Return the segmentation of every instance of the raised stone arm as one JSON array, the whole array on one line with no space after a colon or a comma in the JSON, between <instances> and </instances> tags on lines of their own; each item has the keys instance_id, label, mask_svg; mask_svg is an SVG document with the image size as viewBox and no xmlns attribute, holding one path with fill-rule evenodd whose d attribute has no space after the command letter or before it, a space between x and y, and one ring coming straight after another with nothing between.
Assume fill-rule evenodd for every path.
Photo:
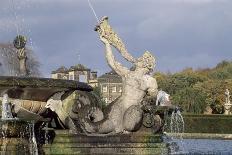
<instances>
[{"instance_id":1,"label":"raised stone arm","mask_svg":"<svg viewBox=\"0 0 232 155\"><path fill-rule=\"evenodd\" d=\"M96 28L95 30L99 33L100 36L106 36L104 37L108 40L109 44L110 44L117 49L120 54L128 61L134 63L136 60L127 50L123 42L122 41L114 31L111 27L108 22L108 17L103 17L100 23Z\"/></svg>"},{"instance_id":2,"label":"raised stone arm","mask_svg":"<svg viewBox=\"0 0 232 155\"><path fill-rule=\"evenodd\" d=\"M106 58L109 65L112 69L113 70L118 74L121 76L123 76L129 72L129 70L125 67L120 64L120 63L115 60L111 47L110 43L109 42L104 36L100 36L101 41L105 44L106 50Z\"/></svg>"}]
</instances>

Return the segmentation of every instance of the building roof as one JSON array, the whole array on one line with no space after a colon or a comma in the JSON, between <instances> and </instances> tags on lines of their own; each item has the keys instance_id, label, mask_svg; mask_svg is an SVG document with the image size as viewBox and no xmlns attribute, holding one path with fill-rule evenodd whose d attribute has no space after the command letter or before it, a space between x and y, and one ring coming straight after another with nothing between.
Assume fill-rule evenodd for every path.
<instances>
[{"instance_id":1,"label":"building roof","mask_svg":"<svg viewBox=\"0 0 232 155\"><path fill-rule=\"evenodd\" d=\"M69 71L90 71L90 69L81 64L76 64L78 65L72 66L70 67Z\"/></svg>"},{"instance_id":2,"label":"building roof","mask_svg":"<svg viewBox=\"0 0 232 155\"><path fill-rule=\"evenodd\" d=\"M52 74L61 73L68 73L68 69L64 66L62 66L57 69L58 70L52 71Z\"/></svg>"},{"instance_id":3,"label":"building roof","mask_svg":"<svg viewBox=\"0 0 232 155\"><path fill-rule=\"evenodd\" d=\"M115 71L111 71L111 72L106 73L102 75L99 77L98 78L99 83L122 83L122 79Z\"/></svg>"}]
</instances>

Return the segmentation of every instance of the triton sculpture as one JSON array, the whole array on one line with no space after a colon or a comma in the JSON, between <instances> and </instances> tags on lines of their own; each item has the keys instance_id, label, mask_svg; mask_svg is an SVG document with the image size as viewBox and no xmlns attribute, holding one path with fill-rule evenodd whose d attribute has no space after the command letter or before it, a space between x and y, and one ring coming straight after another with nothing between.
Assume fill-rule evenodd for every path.
<instances>
[{"instance_id":1,"label":"triton sculpture","mask_svg":"<svg viewBox=\"0 0 232 155\"><path fill-rule=\"evenodd\" d=\"M146 51L140 58L136 59L131 56L127 51L122 41L109 25L107 17L103 17L100 23L96 28L96 31L99 33L100 39L105 45L106 51L105 53L107 61L110 67L118 74L122 77L123 86L124 86L123 90L122 95L108 106L103 118L100 121L94 122L87 116L92 114L89 114L95 112L88 107L84 107L82 111L82 118L80 119L80 123L82 128L85 133L90 134L94 133L97 134L114 134L131 132L137 130L140 126L142 122L143 111L142 110L142 102L145 96L156 96L158 91L156 79L149 75L153 70L155 66L155 59L150 52ZM121 54L124 58L135 65L135 69L133 72L115 60L111 47L111 45L115 47ZM100 116L103 114L98 112ZM83 117L84 114L87 117Z\"/></svg>"}]
</instances>

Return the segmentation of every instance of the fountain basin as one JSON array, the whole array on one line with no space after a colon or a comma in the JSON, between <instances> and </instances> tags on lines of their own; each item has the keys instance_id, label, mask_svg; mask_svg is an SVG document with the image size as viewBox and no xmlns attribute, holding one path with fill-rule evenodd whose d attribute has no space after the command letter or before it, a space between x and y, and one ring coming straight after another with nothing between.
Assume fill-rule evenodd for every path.
<instances>
[{"instance_id":1,"label":"fountain basin","mask_svg":"<svg viewBox=\"0 0 232 155\"><path fill-rule=\"evenodd\" d=\"M24 77L0 76L0 94L7 93L10 98L17 99L29 100L46 102L50 96L57 92L66 91L77 90L88 91L86 92L92 91L92 87L85 83L75 81L71 80L54 79L46 78L25 77Z\"/></svg>"},{"instance_id":2,"label":"fountain basin","mask_svg":"<svg viewBox=\"0 0 232 155\"><path fill-rule=\"evenodd\" d=\"M81 91L87 93L91 91L92 91L92 87L85 83L80 82L71 80L53 79L45 78L23 77L16 77L0 76L0 92L1 96L6 93L7 93L9 97L9 101L14 104L13 111L13 113L17 114L18 119L19 118L25 119L32 118L36 121L40 121L43 119L41 116L46 110L47 108L45 106L48 99L53 95L58 92L65 92L64 98L65 97L67 97L72 92L76 90Z\"/></svg>"},{"instance_id":3,"label":"fountain basin","mask_svg":"<svg viewBox=\"0 0 232 155\"><path fill-rule=\"evenodd\" d=\"M0 122L0 133L1 137L14 138L20 138L25 137L29 138L30 136L31 129L30 128L30 124L34 123L30 121L28 121L17 119L1 119Z\"/></svg>"},{"instance_id":4,"label":"fountain basin","mask_svg":"<svg viewBox=\"0 0 232 155\"><path fill-rule=\"evenodd\" d=\"M1 135L0 144L0 153L3 154L34 154L38 151L37 149L37 145L35 140L34 127L34 122L32 121L28 121L17 119L1 119L0 122L0 137Z\"/></svg>"}]
</instances>

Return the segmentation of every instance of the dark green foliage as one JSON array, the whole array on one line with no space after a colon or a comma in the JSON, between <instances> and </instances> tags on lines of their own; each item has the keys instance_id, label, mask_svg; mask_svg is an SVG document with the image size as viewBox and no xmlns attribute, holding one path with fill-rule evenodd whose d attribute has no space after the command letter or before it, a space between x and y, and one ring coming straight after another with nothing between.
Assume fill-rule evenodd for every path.
<instances>
[{"instance_id":1,"label":"dark green foliage","mask_svg":"<svg viewBox=\"0 0 232 155\"><path fill-rule=\"evenodd\" d=\"M171 95L171 100L174 105L178 105L187 113L203 113L206 107L208 106L212 107L213 113L223 113L224 111L223 106L225 98L224 93L225 89L229 89L232 93L232 62L228 61L223 61L214 68L210 69L205 69L193 70L192 68L188 68L178 73L172 74L166 74L158 72L154 76L156 77L159 88L165 91Z\"/></svg>"},{"instance_id":2,"label":"dark green foliage","mask_svg":"<svg viewBox=\"0 0 232 155\"><path fill-rule=\"evenodd\" d=\"M232 77L232 62L224 61L220 63L209 73L209 78L214 79L223 80L227 79L231 79Z\"/></svg>"},{"instance_id":3,"label":"dark green foliage","mask_svg":"<svg viewBox=\"0 0 232 155\"><path fill-rule=\"evenodd\" d=\"M106 106L106 103L103 99L101 92L100 87L94 87L92 93L93 91L94 96L95 94L96 96L99 100L99 104L103 110Z\"/></svg>"},{"instance_id":4,"label":"dark green foliage","mask_svg":"<svg viewBox=\"0 0 232 155\"><path fill-rule=\"evenodd\" d=\"M232 129L231 131L232 125L232 116L228 115L190 115L186 114L188 115L183 115L184 120L185 124L185 132L188 133L209 133L232 134Z\"/></svg>"},{"instance_id":5,"label":"dark green foliage","mask_svg":"<svg viewBox=\"0 0 232 155\"><path fill-rule=\"evenodd\" d=\"M207 96L203 93L202 93L191 87L186 87L178 91L177 92L173 97L173 101L175 102L175 105L177 105L181 107L186 111L184 112L193 113L203 113L205 108L206 108L207 104L205 103L206 97Z\"/></svg>"}]
</instances>

